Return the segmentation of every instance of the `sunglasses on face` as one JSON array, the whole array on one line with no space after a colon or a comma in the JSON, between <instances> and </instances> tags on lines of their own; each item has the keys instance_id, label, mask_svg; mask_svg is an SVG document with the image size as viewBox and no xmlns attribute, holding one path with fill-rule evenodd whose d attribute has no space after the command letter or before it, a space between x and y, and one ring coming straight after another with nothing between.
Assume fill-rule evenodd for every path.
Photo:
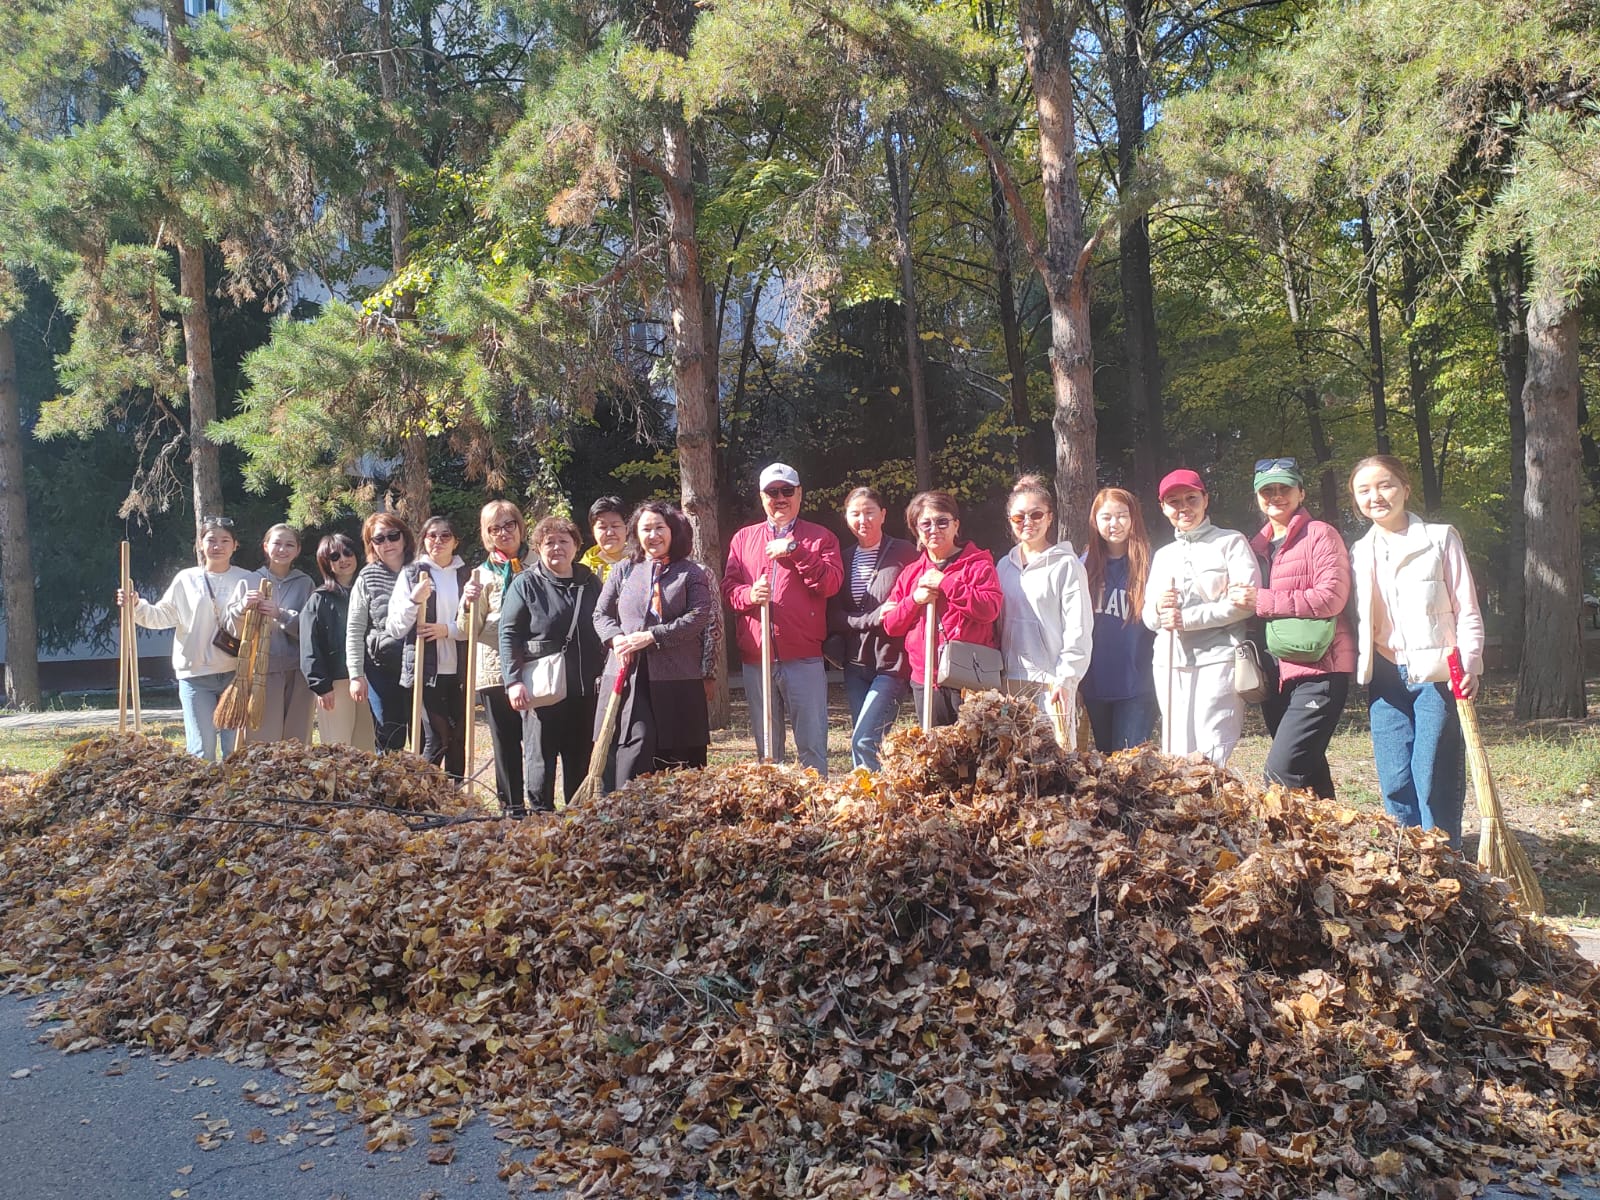
<instances>
[{"instance_id":1,"label":"sunglasses on face","mask_svg":"<svg viewBox=\"0 0 1600 1200\"><path fill-rule=\"evenodd\" d=\"M348 549L342 548L339 548L328 551L327 558L330 563L340 561L346 559L353 559L356 557L354 552Z\"/></svg>"},{"instance_id":2,"label":"sunglasses on face","mask_svg":"<svg viewBox=\"0 0 1600 1200\"><path fill-rule=\"evenodd\" d=\"M428 541L455 540L455 534L449 531L441 530L433 530L423 535L423 540Z\"/></svg>"},{"instance_id":3,"label":"sunglasses on face","mask_svg":"<svg viewBox=\"0 0 1600 1200\"><path fill-rule=\"evenodd\" d=\"M398 530L390 530L388 531L374 533L371 538L372 544L377 545L396 543L404 541L404 534Z\"/></svg>"},{"instance_id":4,"label":"sunglasses on face","mask_svg":"<svg viewBox=\"0 0 1600 1200\"><path fill-rule=\"evenodd\" d=\"M1284 470L1299 471L1297 459L1290 457L1258 459L1254 466L1254 472L1258 474L1270 471Z\"/></svg>"},{"instance_id":5,"label":"sunglasses on face","mask_svg":"<svg viewBox=\"0 0 1600 1200\"><path fill-rule=\"evenodd\" d=\"M504 523L488 526L488 533L492 536L498 536L502 534L520 530L519 524L513 521L509 521Z\"/></svg>"},{"instance_id":6,"label":"sunglasses on face","mask_svg":"<svg viewBox=\"0 0 1600 1200\"><path fill-rule=\"evenodd\" d=\"M765 494L768 498L781 499L787 499L793 496L797 490L796 486L788 485L776 485L763 490Z\"/></svg>"},{"instance_id":7,"label":"sunglasses on face","mask_svg":"<svg viewBox=\"0 0 1600 1200\"><path fill-rule=\"evenodd\" d=\"M917 525L918 530L925 533L945 530L953 524L954 519L948 516L940 516L919 521Z\"/></svg>"},{"instance_id":8,"label":"sunglasses on face","mask_svg":"<svg viewBox=\"0 0 1600 1200\"><path fill-rule=\"evenodd\" d=\"M1050 514L1043 510L1037 509L1011 514L1008 519L1013 526L1020 527L1029 523L1038 523L1046 520Z\"/></svg>"}]
</instances>

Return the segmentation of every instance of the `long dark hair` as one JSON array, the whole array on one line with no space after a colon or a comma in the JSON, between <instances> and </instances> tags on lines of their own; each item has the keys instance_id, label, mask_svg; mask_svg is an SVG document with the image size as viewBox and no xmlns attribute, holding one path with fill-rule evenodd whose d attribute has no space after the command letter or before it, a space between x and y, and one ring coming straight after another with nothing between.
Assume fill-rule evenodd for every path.
<instances>
[{"instance_id":1,"label":"long dark hair","mask_svg":"<svg viewBox=\"0 0 1600 1200\"><path fill-rule=\"evenodd\" d=\"M336 532L324 536L319 543L316 552L316 562L323 581L318 591L337 591L341 586L332 565L331 555L334 549L341 548L351 554L358 568L360 564L360 552L353 539L343 533Z\"/></svg>"},{"instance_id":2,"label":"long dark hair","mask_svg":"<svg viewBox=\"0 0 1600 1200\"><path fill-rule=\"evenodd\" d=\"M1129 513L1129 534L1127 546L1129 611L1124 616L1126 625L1139 620L1149 573L1151 554L1150 542L1140 506L1131 492L1121 488L1112 487L1099 490L1091 504L1089 540L1085 556L1085 565L1090 591L1097 609L1102 608L1107 561L1110 557L1106 540L1100 535L1095 519L1102 507L1113 501L1124 503Z\"/></svg>"},{"instance_id":3,"label":"long dark hair","mask_svg":"<svg viewBox=\"0 0 1600 1200\"><path fill-rule=\"evenodd\" d=\"M664 521L670 530L668 561L675 562L691 556L693 548L693 533L688 519L677 507L666 501L650 500L639 504L629 518L626 547L626 553L634 563L643 562L646 556L638 536L638 525L644 513L654 513Z\"/></svg>"}]
</instances>

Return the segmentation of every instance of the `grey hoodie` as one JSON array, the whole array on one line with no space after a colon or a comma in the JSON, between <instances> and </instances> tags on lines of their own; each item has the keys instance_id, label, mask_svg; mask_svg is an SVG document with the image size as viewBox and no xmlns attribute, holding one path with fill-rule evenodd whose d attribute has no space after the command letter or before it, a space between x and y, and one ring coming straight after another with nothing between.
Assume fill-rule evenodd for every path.
<instances>
[{"instance_id":1,"label":"grey hoodie","mask_svg":"<svg viewBox=\"0 0 1600 1200\"><path fill-rule=\"evenodd\" d=\"M271 623L268 669L270 673L299 669L300 610L304 607L315 587L314 581L304 572L294 567L284 579L279 579L264 567L253 572L248 580L236 585L227 605L227 625L237 635L241 629L245 595L258 588L261 580L269 580L273 583L272 599L278 606L278 613Z\"/></svg>"}]
</instances>

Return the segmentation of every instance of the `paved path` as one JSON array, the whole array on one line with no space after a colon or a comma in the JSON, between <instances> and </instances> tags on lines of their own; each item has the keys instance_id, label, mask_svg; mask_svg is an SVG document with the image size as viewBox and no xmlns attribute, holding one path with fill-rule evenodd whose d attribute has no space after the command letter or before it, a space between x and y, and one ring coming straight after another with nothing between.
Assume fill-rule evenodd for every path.
<instances>
[{"instance_id":1,"label":"paved path","mask_svg":"<svg viewBox=\"0 0 1600 1200\"><path fill-rule=\"evenodd\" d=\"M117 727L119 716L117 709L83 709L79 710L58 710L19 713L0 716L0 738L8 731L33 731L59 729L113 730ZM141 715L144 723L182 723L181 708L141 708Z\"/></svg>"}]
</instances>

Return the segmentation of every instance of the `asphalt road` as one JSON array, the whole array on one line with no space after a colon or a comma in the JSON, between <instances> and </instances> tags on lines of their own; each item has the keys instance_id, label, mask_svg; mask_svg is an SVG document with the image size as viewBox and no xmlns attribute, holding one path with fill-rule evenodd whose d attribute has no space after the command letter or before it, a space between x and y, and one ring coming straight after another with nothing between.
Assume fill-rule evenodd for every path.
<instances>
[{"instance_id":1,"label":"asphalt road","mask_svg":"<svg viewBox=\"0 0 1600 1200\"><path fill-rule=\"evenodd\" d=\"M0 1163L0 1197L4 1200L426 1200L507 1197L507 1185L496 1177L504 1146L481 1119L453 1135L454 1160L448 1165L429 1164L429 1131L424 1123L414 1128L418 1143L403 1151L368 1153L363 1127L315 1096L296 1096L292 1082L266 1069L253 1070L208 1058L172 1063L128 1047L66 1054L39 1040L48 1031L28 1024L33 1004L0 997Z\"/></svg>"}]
</instances>

